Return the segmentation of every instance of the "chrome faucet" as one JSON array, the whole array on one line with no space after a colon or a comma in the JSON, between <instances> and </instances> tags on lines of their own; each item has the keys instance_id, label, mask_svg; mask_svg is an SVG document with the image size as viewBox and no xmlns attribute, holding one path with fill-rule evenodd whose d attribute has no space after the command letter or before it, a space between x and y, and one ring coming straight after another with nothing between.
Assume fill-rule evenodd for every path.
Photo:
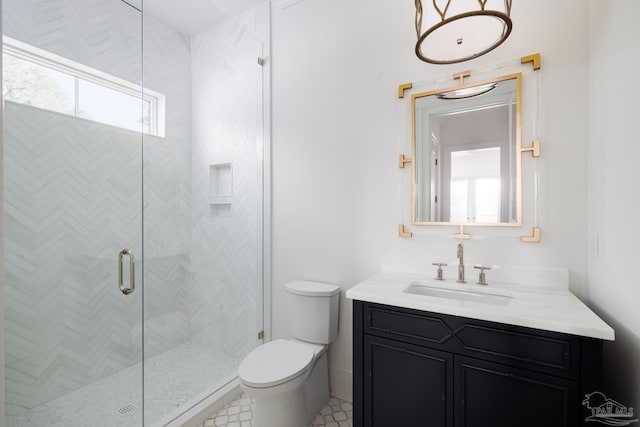
<instances>
[{"instance_id":1,"label":"chrome faucet","mask_svg":"<svg viewBox=\"0 0 640 427\"><path fill-rule=\"evenodd\" d=\"M465 279L464 264L463 247L461 243L459 243L457 247L457 258L459 259L457 283L466 283Z\"/></svg>"}]
</instances>

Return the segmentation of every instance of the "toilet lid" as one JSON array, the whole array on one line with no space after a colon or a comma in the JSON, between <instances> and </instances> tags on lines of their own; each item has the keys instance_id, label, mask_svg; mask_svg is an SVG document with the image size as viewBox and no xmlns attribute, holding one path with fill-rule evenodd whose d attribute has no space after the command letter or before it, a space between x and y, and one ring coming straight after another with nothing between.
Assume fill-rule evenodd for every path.
<instances>
[{"instance_id":1,"label":"toilet lid","mask_svg":"<svg viewBox=\"0 0 640 427\"><path fill-rule=\"evenodd\" d=\"M249 353L242 361L239 368L239 375L241 379L246 385L254 387L270 387L284 383L298 376L309 366L313 359L314 353L313 348L298 342L282 339L278 339L267 343L260 346Z\"/></svg>"}]
</instances>

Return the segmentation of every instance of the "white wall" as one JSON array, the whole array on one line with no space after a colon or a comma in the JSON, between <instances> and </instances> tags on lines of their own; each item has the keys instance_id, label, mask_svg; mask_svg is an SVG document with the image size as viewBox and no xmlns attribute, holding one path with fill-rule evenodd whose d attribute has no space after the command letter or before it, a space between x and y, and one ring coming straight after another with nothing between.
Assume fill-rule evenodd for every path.
<instances>
[{"instance_id":1,"label":"white wall","mask_svg":"<svg viewBox=\"0 0 640 427\"><path fill-rule=\"evenodd\" d=\"M512 15L515 30L500 48L478 59L459 65L437 66L419 62L413 51L415 41L413 4L393 0L305 0L282 10L275 1L273 5L273 337L289 336L283 287L287 281L298 278L319 280L340 284L346 289L382 269L429 270L434 259L454 259L457 241L447 238L452 229L436 234L411 228L416 233L413 239L398 239L397 234L399 203L397 155L409 143L401 141L403 121L397 97L397 84L442 76L466 69L478 69L538 52L542 53L543 68L540 73L543 156L540 160L542 244L523 244L515 239L490 238L464 242L469 266L474 263L564 266L570 269L571 288L579 297L586 295L587 253L587 152L588 49L587 8L582 0L533 0L514 2ZM332 394L351 399L351 303L342 299L341 333L330 352Z\"/></svg>"},{"instance_id":2,"label":"white wall","mask_svg":"<svg viewBox=\"0 0 640 427\"><path fill-rule=\"evenodd\" d=\"M637 267L639 250L640 230L637 226L640 207L638 195L640 146L638 131L640 88L637 84L637 73L640 68L637 43L640 38L640 30L635 19L640 15L640 4L635 0L600 1L592 0L590 4L589 127L589 237L599 236L599 255L589 254L589 298L596 310L616 330L616 342L605 347L605 387L607 396L625 405L640 409L640 309L640 286ZM590 245L592 252L595 246L592 241Z\"/></svg>"}]
</instances>

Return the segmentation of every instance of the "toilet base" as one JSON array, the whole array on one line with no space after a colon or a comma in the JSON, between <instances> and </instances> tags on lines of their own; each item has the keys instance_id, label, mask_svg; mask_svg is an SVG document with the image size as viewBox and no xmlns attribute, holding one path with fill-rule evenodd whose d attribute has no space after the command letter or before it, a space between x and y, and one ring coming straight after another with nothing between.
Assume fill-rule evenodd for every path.
<instances>
[{"instance_id":1,"label":"toilet base","mask_svg":"<svg viewBox=\"0 0 640 427\"><path fill-rule=\"evenodd\" d=\"M328 376L328 371L327 352L323 353L312 371L311 375L305 384L305 392L308 420L305 427L311 423L315 417L323 408L328 402L330 397Z\"/></svg>"},{"instance_id":2,"label":"toilet base","mask_svg":"<svg viewBox=\"0 0 640 427\"><path fill-rule=\"evenodd\" d=\"M253 397L256 405L253 416L253 427L308 427L315 417L329 400L329 392L327 356L326 352L320 356L307 379L297 378L289 383L266 389L258 389L241 384L241 388L249 395Z\"/></svg>"},{"instance_id":3,"label":"toilet base","mask_svg":"<svg viewBox=\"0 0 640 427\"><path fill-rule=\"evenodd\" d=\"M311 423L307 421L307 412L305 407L304 394L296 391L273 396L255 398L255 409L253 415L253 427L306 427Z\"/></svg>"}]
</instances>

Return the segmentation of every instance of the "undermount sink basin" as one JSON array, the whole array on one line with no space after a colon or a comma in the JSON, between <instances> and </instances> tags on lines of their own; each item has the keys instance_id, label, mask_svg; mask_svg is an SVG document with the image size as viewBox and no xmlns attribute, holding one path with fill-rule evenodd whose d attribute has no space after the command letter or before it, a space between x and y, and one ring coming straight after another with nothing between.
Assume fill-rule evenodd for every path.
<instances>
[{"instance_id":1,"label":"undermount sink basin","mask_svg":"<svg viewBox=\"0 0 640 427\"><path fill-rule=\"evenodd\" d=\"M512 296L483 291L475 291L467 289L441 288L415 282L413 282L402 292L411 294L420 295L464 302L470 302L502 306L507 306L514 303L514 299Z\"/></svg>"}]
</instances>

